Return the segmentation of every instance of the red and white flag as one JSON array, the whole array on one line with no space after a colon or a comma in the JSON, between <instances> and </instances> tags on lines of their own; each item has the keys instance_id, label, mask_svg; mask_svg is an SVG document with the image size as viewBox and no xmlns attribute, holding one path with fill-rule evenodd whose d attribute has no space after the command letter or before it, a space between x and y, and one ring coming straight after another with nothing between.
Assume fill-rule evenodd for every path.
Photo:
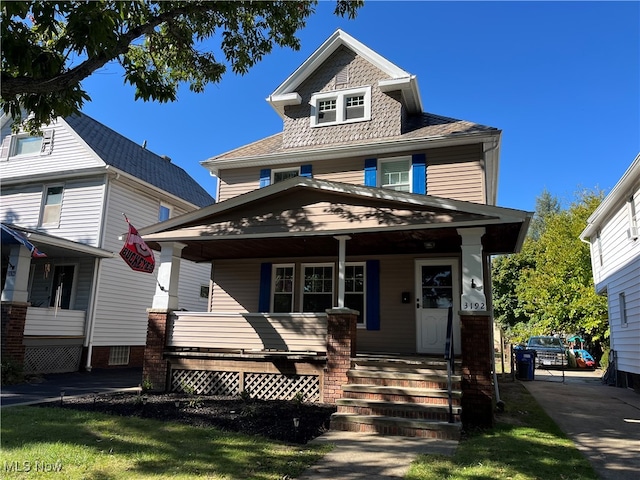
<instances>
[{"instance_id":1,"label":"red and white flag","mask_svg":"<svg viewBox=\"0 0 640 480\"><path fill-rule=\"evenodd\" d=\"M153 273L155 265L155 259L152 251L141 238L137 231L129 222L128 218L125 215L125 220L127 221L129 228L125 242L119 254L123 259L133 270L148 273Z\"/></svg>"}]
</instances>

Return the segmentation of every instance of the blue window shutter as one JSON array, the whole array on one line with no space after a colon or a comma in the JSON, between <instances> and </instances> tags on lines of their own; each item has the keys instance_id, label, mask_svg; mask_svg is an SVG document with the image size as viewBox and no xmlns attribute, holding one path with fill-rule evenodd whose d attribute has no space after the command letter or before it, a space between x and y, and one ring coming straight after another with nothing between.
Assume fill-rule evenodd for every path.
<instances>
[{"instance_id":1,"label":"blue window shutter","mask_svg":"<svg viewBox=\"0 0 640 480\"><path fill-rule=\"evenodd\" d=\"M310 164L306 165L302 165L300 168L300 176L303 177L312 178L312 166L313 165Z\"/></svg>"},{"instance_id":2,"label":"blue window shutter","mask_svg":"<svg viewBox=\"0 0 640 480\"><path fill-rule=\"evenodd\" d=\"M416 154L412 156L412 193L422 194L426 193L426 154Z\"/></svg>"},{"instance_id":3,"label":"blue window shutter","mask_svg":"<svg viewBox=\"0 0 640 480\"><path fill-rule=\"evenodd\" d=\"M364 178L364 182L365 186L369 186L376 187L377 185L377 159L371 158L365 160Z\"/></svg>"},{"instance_id":4,"label":"blue window shutter","mask_svg":"<svg viewBox=\"0 0 640 480\"><path fill-rule=\"evenodd\" d=\"M380 260L368 260L366 263L366 293L367 297L365 301L366 303L366 326L367 330L380 330Z\"/></svg>"},{"instance_id":5,"label":"blue window shutter","mask_svg":"<svg viewBox=\"0 0 640 480\"><path fill-rule=\"evenodd\" d=\"M271 289L272 263L261 263L260 275L259 308L259 312L270 312Z\"/></svg>"},{"instance_id":6,"label":"blue window shutter","mask_svg":"<svg viewBox=\"0 0 640 480\"><path fill-rule=\"evenodd\" d=\"M262 188L270 185L271 175L271 170L269 169L261 169L260 172L260 188Z\"/></svg>"}]
</instances>

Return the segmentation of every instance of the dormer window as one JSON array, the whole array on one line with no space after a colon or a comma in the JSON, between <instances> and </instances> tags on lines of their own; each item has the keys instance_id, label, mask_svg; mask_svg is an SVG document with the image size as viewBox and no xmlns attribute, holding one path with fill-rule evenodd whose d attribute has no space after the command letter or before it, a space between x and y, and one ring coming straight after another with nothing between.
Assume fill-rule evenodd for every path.
<instances>
[{"instance_id":1,"label":"dormer window","mask_svg":"<svg viewBox=\"0 0 640 480\"><path fill-rule=\"evenodd\" d=\"M311 99L311 126L315 127L365 121L371 120L371 87L366 87L314 94Z\"/></svg>"}]
</instances>

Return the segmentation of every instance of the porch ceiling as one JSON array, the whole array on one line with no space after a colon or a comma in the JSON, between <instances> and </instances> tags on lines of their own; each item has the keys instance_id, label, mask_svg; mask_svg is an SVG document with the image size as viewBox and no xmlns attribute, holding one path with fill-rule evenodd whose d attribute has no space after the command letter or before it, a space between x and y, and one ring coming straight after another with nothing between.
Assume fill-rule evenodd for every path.
<instances>
[{"instance_id":1,"label":"porch ceiling","mask_svg":"<svg viewBox=\"0 0 640 480\"><path fill-rule=\"evenodd\" d=\"M213 238L193 239L175 239L187 246L182 251L182 258L198 262L209 261L220 259L271 258L317 256L336 256L338 252L338 241L334 238L335 234L323 235L304 234L299 236L248 238L221 235ZM344 231L339 234L351 236L346 245L346 254L350 256L358 255L420 254L424 255L460 253L461 239L454 224L449 228L433 228L417 230L389 230L377 232L364 232ZM508 253L513 252L521 231L522 223L488 225L483 241L484 252L488 254ZM157 242L147 241L150 247L159 250L160 246Z\"/></svg>"}]
</instances>

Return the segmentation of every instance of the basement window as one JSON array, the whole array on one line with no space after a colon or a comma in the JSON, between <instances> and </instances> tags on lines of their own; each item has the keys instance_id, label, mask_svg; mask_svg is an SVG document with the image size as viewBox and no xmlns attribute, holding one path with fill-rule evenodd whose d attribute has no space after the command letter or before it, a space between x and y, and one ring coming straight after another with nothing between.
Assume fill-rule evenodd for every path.
<instances>
[{"instance_id":1,"label":"basement window","mask_svg":"<svg viewBox=\"0 0 640 480\"><path fill-rule=\"evenodd\" d=\"M108 365L116 366L119 365L129 365L130 350L130 346L111 346L109 352L109 356Z\"/></svg>"}]
</instances>

